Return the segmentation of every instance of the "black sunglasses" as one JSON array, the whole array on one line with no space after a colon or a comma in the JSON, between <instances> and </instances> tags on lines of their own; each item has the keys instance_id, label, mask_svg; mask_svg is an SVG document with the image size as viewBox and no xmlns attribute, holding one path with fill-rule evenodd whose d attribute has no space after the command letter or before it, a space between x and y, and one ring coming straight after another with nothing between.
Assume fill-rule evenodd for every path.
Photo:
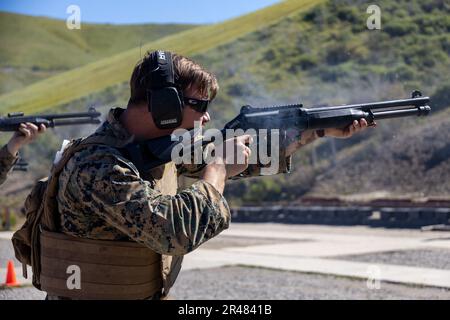
<instances>
[{"instance_id":1,"label":"black sunglasses","mask_svg":"<svg viewBox=\"0 0 450 320\"><path fill-rule=\"evenodd\" d=\"M207 110L210 100L204 100L187 97L184 97L184 104L189 106L196 111L201 113L205 113Z\"/></svg>"}]
</instances>

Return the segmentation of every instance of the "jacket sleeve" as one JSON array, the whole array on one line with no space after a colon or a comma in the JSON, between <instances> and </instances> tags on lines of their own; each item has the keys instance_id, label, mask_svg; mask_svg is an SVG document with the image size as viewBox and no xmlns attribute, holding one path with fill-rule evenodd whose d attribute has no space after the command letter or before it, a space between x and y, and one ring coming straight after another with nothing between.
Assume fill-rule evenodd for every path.
<instances>
[{"instance_id":1,"label":"jacket sleeve","mask_svg":"<svg viewBox=\"0 0 450 320\"><path fill-rule=\"evenodd\" d=\"M230 220L230 210L224 197L210 184L202 180L195 183L174 196L164 195L153 189L151 182L141 179L135 170L116 158L106 156L100 162L91 161L77 167L71 178L81 190L92 190L82 202L87 204L86 212L93 212L101 217L107 223L116 228L134 240L147 246L160 254L173 255L183 255L195 249L201 244L217 235L229 226Z\"/></svg>"},{"instance_id":2,"label":"jacket sleeve","mask_svg":"<svg viewBox=\"0 0 450 320\"><path fill-rule=\"evenodd\" d=\"M18 160L18 156L11 155L7 148L6 144L4 147L0 149L0 185L3 184L7 177L8 172L11 171L12 168L17 161Z\"/></svg>"}]
</instances>

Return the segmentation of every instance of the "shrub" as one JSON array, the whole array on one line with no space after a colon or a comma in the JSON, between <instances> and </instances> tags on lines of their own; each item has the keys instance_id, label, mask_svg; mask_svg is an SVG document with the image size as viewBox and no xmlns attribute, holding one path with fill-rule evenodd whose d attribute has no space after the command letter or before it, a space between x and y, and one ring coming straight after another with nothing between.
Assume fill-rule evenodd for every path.
<instances>
[{"instance_id":1,"label":"shrub","mask_svg":"<svg viewBox=\"0 0 450 320\"><path fill-rule=\"evenodd\" d=\"M293 62L289 68L290 73L291 72L296 72L300 70L305 70L303 71L309 70L317 66L318 62L318 61L317 57L311 55L307 55L305 54L299 56L296 61Z\"/></svg>"},{"instance_id":2,"label":"shrub","mask_svg":"<svg viewBox=\"0 0 450 320\"><path fill-rule=\"evenodd\" d=\"M266 51L263 55L263 60L267 61L271 61L275 59L276 58L276 54L274 50L275 49L270 49Z\"/></svg>"},{"instance_id":3,"label":"shrub","mask_svg":"<svg viewBox=\"0 0 450 320\"><path fill-rule=\"evenodd\" d=\"M415 70L411 67L403 64L389 72L387 76L390 81L405 81L412 80L414 79L416 75Z\"/></svg>"},{"instance_id":4,"label":"shrub","mask_svg":"<svg viewBox=\"0 0 450 320\"><path fill-rule=\"evenodd\" d=\"M441 37L439 41L442 48L449 56L450 54L450 35L445 35Z\"/></svg>"},{"instance_id":5,"label":"shrub","mask_svg":"<svg viewBox=\"0 0 450 320\"><path fill-rule=\"evenodd\" d=\"M277 181L272 178L266 177L263 179L256 179L252 182L244 195L245 201L258 202L265 200L274 200L279 198L281 191L281 187Z\"/></svg>"},{"instance_id":6,"label":"shrub","mask_svg":"<svg viewBox=\"0 0 450 320\"><path fill-rule=\"evenodd\" d=\"M418 26L412 22L411 22L407 20L393 20L395 21L385 24L384 29L385 33L386 32L392 37L398 37L405 36L405 35L418 32Z\"/></svg>"},{"instance_id":7,"label":"shrub","mask_svg":"<svg viewBox=\"0 0 450 320\"><path fill-rule=\"evenodd\" d=\"M350 55L350 51L348 47L347 47L345 43L334 43L329 46L325 55L325 59L327 63L331 65L335 65L346 62L347 61L351 58Z\"/></svg>"},{"instance_id":8,"label":"shrub","mask_svg":"<svg viewBox=\"0 0 450 320\"><path fill-rule=\"evenodd\" d=\"M441 110L445 108L450 107L450 83L446 83L435 91L436 92L432 95L431 104L432 102L433 111L437 110Z\"/></svg>"},{"instance_id":9,"label":"shrub","mask_svg":"<svg viewBox=\"0 0 450 320\"><path fill-rule=\"evenodd\" d=\"M357 23L361 22L361 18L363 14L355 7L349 7L346 6L339 8L336 14L339 20L344 21L351 23Z\"/></svg>"},{"instance_id":10,"label":"shrub","mask_svg":"<svg viewBox=\"0 0 450 320\"><path fill-rule=\"evenodd\" d=\"M340 66L334 67L333 67L325 65L317 68L315 72L317 77L318 75L322 81L327 82L335 82L341 78L346 77L348 74L345 68L341 68Z\"/></svg>"},{"instance_id":11,"label":"shrub","mask_svg":"<svg viewBox=\"0 0 450 320\"><path fill-rule=\"evenodd\" d=\"M309 22L317 23L319 20L323 19L324 15L324 9L322 5L320 5L313 8L313 9L307 12L304 16L304 21Z\"/></svg>"}]
</instances>

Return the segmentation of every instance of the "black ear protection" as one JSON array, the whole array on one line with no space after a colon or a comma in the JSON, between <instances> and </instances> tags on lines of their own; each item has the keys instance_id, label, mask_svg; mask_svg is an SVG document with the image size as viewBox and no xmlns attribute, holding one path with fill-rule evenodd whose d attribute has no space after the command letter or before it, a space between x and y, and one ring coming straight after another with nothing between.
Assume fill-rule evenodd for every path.
<instances>
[{"instance_id":1,"label":"black ear protection","mask_svg":"<svg viewBox=\"0 0 450 320\"><path fill-rule=\"evenodd\" d=\"M147 98L150 112L157 127L161 129L169 129L179 127L182 121L183 97L182 91L178 89L175 83L174 66L173 67L172 55L170 52L157 50L151 53L150 56L150 60L151 66L149 75L151 82L150 88L147 88Z\"/></svg>"}]
</instances>

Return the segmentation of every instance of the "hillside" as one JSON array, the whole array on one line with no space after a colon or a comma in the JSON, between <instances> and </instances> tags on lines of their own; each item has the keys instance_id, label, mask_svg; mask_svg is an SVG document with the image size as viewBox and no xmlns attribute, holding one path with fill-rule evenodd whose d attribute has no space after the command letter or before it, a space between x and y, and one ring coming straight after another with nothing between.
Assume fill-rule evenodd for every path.
<instances>
[{"instance_id":1,"label":"hillside","mask_svg":"<svg viewBox=\"0 0 450 320\"><path fill-rule=\"evenodd\" d=\"M24 86L51 76L89 63L112 55L140 45L197 26L191 25L159 24L123 25L97 24L82 24L80 30L71 30L67 29L65 20L60 20L0 12L0 94L21 88Z\"/></svg>"},{"instance_id":2,"label":"hillside","mask_svg":"<svg viewBox=\"0 0 450 320\"><path fill-rule=\"evenodd\" d=\"M27 113L37 112L66 103L128 80L130 72L144 50L164 48L188 55L194 55L232 41L246 34L278 21L293 13L306 10L321 2L320 0L289 0L222 23L200 27L175 34L143 45L109 57L51 77L22 89L0 96L0 112L6 112L19 108Z\"/></svg>"},{"instance_id":3,"label":"hillside","mask_svg":"<svg viewBox=\"0 0 450 320\"><path fill-rule=\"evenodd\" d=\"M232 43L204 53L197 58L216 72L224 90L220 93L238 107L247 103L253 103L258 106L302 101L306 106L360 102L394 98L408 97L413 89L420 89L425 95L433 95L438 90L442 91L450 85L448 74L445 70L450 70L450 7L447 2L439 0L415 1L380 1L384 23L381 30L367 30L366 25L366 1L334 0L318 6L306 13L293 14L279 23L253 33Z\"/></svg>"},{"instance_id":4,"label":"hillside","mask_svg":"<svg viewBox=\"0 0 450 320\"><path fill-rule=\"evenodd\" d=\"M418 89L432 98L433 115L424 119L413 118L380 122L378 128L347 140L334 140L335 157L330 139L324 139L304 148L294 158L294 171L290 174L235 182L226 190L226 194L233 204L267 201L292 201L304 195L342 195L380 192L391 195L432 196L448 196L450 192L449 114L450 98L450 81L446 70L450 70L450 7L446 1L437 0L409 1L378 1L383 17L382 30L367 30L365 22L367 3L363 1L333 0L312 7L312 2L302 8L301 1L288 1L281 4L297 5L302 9L294 10L276 6L262 10L259 14L272 18L263 22L255 16L243 17L221 25L201 27L156 41L153 46L176 49L193 57L218 75L221 88L217 99L211 107L215 125L221 126L245 104L257 106L302 102L305 106L332 105L409 97L412 89ZM25 107L34 110L63 101L70 101L57 109L79 110L94 104L106 110L112 105L122 105L127 101L128 87L125 81L132 71L124 65L136 61L136 48L129 51L48 79L25 89L31 95L24 98ZM83 93L90 93L74 100L74 92L64 91L53 100L44 96L52 82L59 88L70 79L78 79L83 76L88 78L88 84L75 87ZM62 137L76 136L76 129L70 132L60 131L46 140L52 147L46 148L36 145L25 150L25 154L43 154L48 162ZM192 39L223 29L223 38L212 40L201 48ZM9 108L20 100L17 93L0 97L0 110ZM34 164L37 172L44 172L45 162ZM113 80L109 76L113 70L121 72ZM249 19L256 24L252 26L241 25ZM180 47L172 45L178 39ZM95 81L101 84L90 87ZM115 83L106 89L99 88Z\"/></svg>"},{"instance_id":5,"label":"hillside","mask_svg":"<svg viewBox=\"0 0 450 320\"><path fill-rule=\"evenodd\" d=\"M368 142L357 152L351 154L337 163L332 170L328 170L319 177L309 194L328 194L339 190L342 195L371 193L378 192L387 192L398 196L406 194L422 197L431 195L440 196L450 195L450 110L446 110L435 115L419 126L409 128L396 134L394 138L388 139L383 143L377 143L373 140Z\"/></svg>"},{"instance_id":6,"label":"hillside","mask_svg":"<svg viewBox=\"0 0 450 320\"><path fill-rule=\"evenodd\" d=\"M414 118L382 121L378 128L347 140L333 140L337 156L332 157L332 145L328 138L305 148L295 158L293 172L289 175L239 182L226 192L240 203L267 201L292 200L305 194L326 195L341 195L382 191L393 196L405 195L418 196L444 196L450 194L449 173L450 157L447 148L450 135L446 127L450 102L450 84L447 70L450 70L450 7L445 1L380 1L384 23L381 30L366 30L365 19L366 2L360 1L338 1L317 6L308 12L293 15L276 24L229 44L207 52L197 58L216 72L221 80L222 89L215 115L219 119L229 119L243 104L262 106L300 102L307 106L365 102L409 97L413 89L420 89L424 94L432 97L433 116L422 120ZM384 169L387 163L390 169Z\"/></svg>"}]
</instances>

